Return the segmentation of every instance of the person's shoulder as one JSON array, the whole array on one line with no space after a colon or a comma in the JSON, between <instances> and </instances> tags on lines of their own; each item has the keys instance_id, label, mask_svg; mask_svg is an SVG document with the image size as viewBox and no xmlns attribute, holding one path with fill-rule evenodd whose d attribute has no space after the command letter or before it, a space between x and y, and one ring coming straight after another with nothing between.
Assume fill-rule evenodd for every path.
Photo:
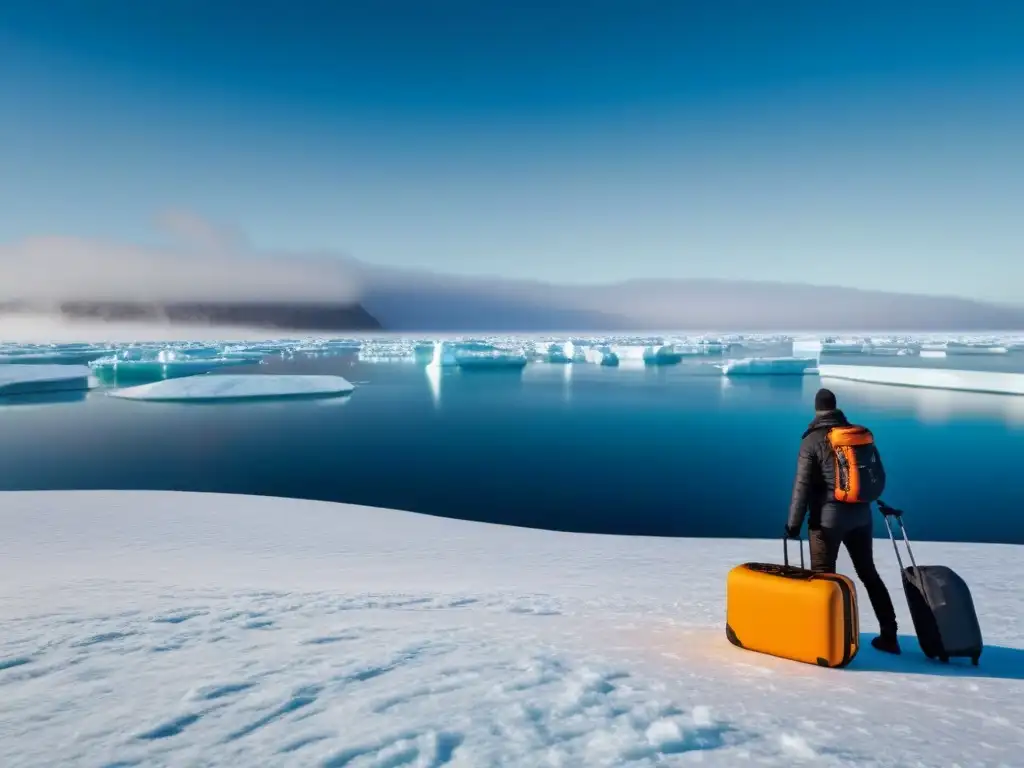
<instances>
[{"instance_id":1,"label":"person's shoulder","mask_svg":"<svg viewBox=\"0 0 1024 768\"><path fill-rule=\"evenodd\" d=\"M822 431L818 429L806 431L803 435L801 441L801 449L808 449L812 448L819 443L822 437Z\"/></svg>"},{"instance_id":2,"label":"person's shoulder","mask_svg":"<svg viewBox=\"0 0 1024 768\"><path fill-rule=\"evenodd\" d=\"M807 430L803 435L801 442L801 448L811 451L817 451L818 447L826 441L827 437L828 429L822 426L814 429Z\"/></svg>"}]
</instances>

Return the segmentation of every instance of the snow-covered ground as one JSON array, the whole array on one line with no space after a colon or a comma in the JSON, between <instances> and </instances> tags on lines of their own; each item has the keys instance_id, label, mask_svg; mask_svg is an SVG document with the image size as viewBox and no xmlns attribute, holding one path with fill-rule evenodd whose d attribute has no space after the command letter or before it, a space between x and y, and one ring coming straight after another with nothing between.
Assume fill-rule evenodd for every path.
<instances>
[{"instance_id":1,"label":"snow-covered ground","mask_svg":"<svg viewBox=\"0 0 1024 768\"><path fill-rule=\"evenodd\" d=\"M456 521L395 511L297 500L159 492L7 492L0 495L0 738L4 768L27 766L603 766L607 765L1020 766L1024 749L1024 555L1020 546L919 543L918 560L955 566L973 587L988 644L980 666L929 664L908 637L903 658L884 657L866 646L848 670L825 670L733 649L723 637L724 575L738 561L779 559L781 542L653 539L552 533ZM904 632L911 633L890 544L879 540L877 555L901 612ZM863 627L869 633L875 624L864 598Z\"/></svg>"}]
</instances>

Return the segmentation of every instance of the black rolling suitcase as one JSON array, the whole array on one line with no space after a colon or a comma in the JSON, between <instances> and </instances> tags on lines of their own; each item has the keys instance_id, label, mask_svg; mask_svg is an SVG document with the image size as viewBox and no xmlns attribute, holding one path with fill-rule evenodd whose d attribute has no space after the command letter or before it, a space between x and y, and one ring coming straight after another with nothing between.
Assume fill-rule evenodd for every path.
<instances>
[{"instance_id":1,"label":"black rolling suitcase","mask_svg":"<svg viewBox=\"0 0 1024 768\"><path fill-rule=\"evenodd\" d=\"M922 651L930 659L937 659L946 664L950 658L970 658L973 664L977 665L983 650L983 638L970 589L961 577L950 568L943 566L918 566L914 559L903 521L903 513L879 501L878 506L881 511L901 569L902 580L915 630ZM904 567L892 526L892 520L898 521L911 563L911 567Z\"/></svg>"}]
</instances>

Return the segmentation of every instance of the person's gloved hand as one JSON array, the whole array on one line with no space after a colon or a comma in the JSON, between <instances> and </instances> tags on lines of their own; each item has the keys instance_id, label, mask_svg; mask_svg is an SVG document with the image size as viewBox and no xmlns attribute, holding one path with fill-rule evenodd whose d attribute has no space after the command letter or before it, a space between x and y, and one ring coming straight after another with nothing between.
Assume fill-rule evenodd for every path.
<instances>
[{"instance_id":1,"label":"person's gloved hand","mask_svg":"<svg viewBox=\"0 0 1024 768\"><path fill-rule=\"evenodd\" d=\"M785 527L785 534L786 538L791 539L798 539L800 536L800 527L793 527L787 524Z\"/></svg>"}]
</instances>

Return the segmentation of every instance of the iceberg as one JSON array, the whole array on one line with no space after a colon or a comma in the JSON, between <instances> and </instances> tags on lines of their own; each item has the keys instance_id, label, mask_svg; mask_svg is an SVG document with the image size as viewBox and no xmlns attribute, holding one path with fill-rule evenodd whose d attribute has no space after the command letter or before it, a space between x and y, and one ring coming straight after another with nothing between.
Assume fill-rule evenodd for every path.
<instances>
[{"instance_id":1,"label":"iceberg","mask_svg":"<svg viewBox=\"0 0 1024 768\"><path fill-rule=\"evenodd\" d=\"M183 353L173 349L163 349L155 354L142 352L135 350L126 350L114 355L95 360L89 364L98 377L104 380L111 381L168 379L203 374L226 366L251 364L256 361L249 357L210 357L192 358Z\"/></svg>"},{"instance_id":2,"label":"iceberg","mask_svg":"<svg viewBox=\"0 0 1024 768\"><path fill-rule=\"evenodd\" d=\"M1007 346L1000 344L976 342L978 343L969 343L955 342L951 341L946 344L945 350L948 355L975 355L998 354L1006 354L1010 352Z\"/></svg>"},{"instance_id":3,"label":"iceberg","mask_svg":"<svg viewBox=\"0 0 1024 768\"><path fill-rule=\"evenodd\" d=\"M79 391L89 389L90 368L83 365L37 364L0 364L0 396L20 395L57 392Z\"/></svg>"},{"instance_id":4,"label":"iceberg","mask_svg":"<svg viewBox=\"0 0 1024 768\"><path fill-rule=\"evenodd\" d=\"M794 356L807 356L812 355L816 357L820 356L823 350L823 345L821 341L816 339L794 339L792 343L792 352Z\"/></svg>"},{"instance_id":5,"label":"iceberg","mask_svg":"<svg viewBox=\"0 0 1024 768\"><path fill-rule=\"evenodd\" d=\"M817 361L813 358L793 357L780 357L768 358L749 358L730 360L718 366L724 375L728 376L741 375L802 375L814 372Z\"/></svg>"},{"instance_id":6,"label":"iceberg","mask_svg":"<svg viewBox=\"0 0 1024 768\"><path fill-rule=\"evenodd\" d=\"M830 338L823 341L821 345L821 352L835 354L863 354L866 350L866 346L864 342L855 340L839 340Z\"/></svg>"},{"instance_id":7,"label":"iceberg","mask_svg":"<svg viewBox=\"0 0 1024 768\"><path fill-rule=\"evenodd\" d=\"M433 347L433 355L428 365L432 367L452 367L457 365L455 355L449 342L435 341Z\"/></svg>"},{"instance_id":8,"label":"iceberg","mask_svg":"<svg viewBox=\"0 0 1024 768\"><path fill-rule=\"evenodd\" d=\"M564 343L555 343L549 345L544 356L546 362L558 364L568 364L575 361L575 346L569 341Z\"/></svg>"},{"instance_id":9,"label":"iceberg","mask_svg":"<svg viewBox=\"0 0 1024 768\"><path fill-rule=\"evenodd\" d=\"M330 375L276 375L243 374L239 375L205 375L165 380L137 386L108 391L109 396L126 399L154 401L210 401L256 399L272 399L302 397L324 397L350 394L355 387L343 377Z\"/></svg>"},{"instance_id":10,"label":"iceberg","mask_svg":"<svg viewBox=\"0 0 1024 768\"><path fill-rule=\"evenodd\" d=\"M982 393L1024 395L1024 373L927 368L819 364L819 375L823 378L831 378L882 384L943 389Z\"/></svg>"},{"instance_id":11,"label":"iceberg","mask_svg":"<svg viewBox=\"0 0 1024 768\"><path fill-rule=\"evenodd\" d=\"M585 350L585 360L590 363L603 366L614 367L619 365L619 358L617 354L608 347L592 347Z\"/></svg>"},{"instance_id":12,"label":"iceberg","mask_svg":"<svg viewBox=\"0 0 1024 768\"><path fill-rule=\"evenodd\" d=\"M522 369L528 364L529 360L523 349L512 349L499 347L495 345L477 342L465 342L459 344L453 354L455 363L460 369L471 370L495 370Z\"/></svg>"},{"instance_id":13,"label":"iceberg","mask_svg":"<svg viewBox=\"0 0 1024 768\"><path fill-rule=\"evenodd\" d=\"M614 353L621 362L632 361L642 362L647 351L653 347L636 344L614 344L609 347L610 351Z\"/></svg>"},{"instance_id":14,"label":"iceberg","mask_svg":"<svg viewBox=\"0 0 1024 768\"><path fill-rule=\"evenodd\" d=\"M651 346L644 349L643 354L643 360L646 365L652 365L656 366L677 364L681 362L684 354L671 345L662 345L658 346Z\"/></svg>"},{"instance_id":15,"label":"iceberg","mask_svg":"<svg viewBox=\"0 0 1024 768\"><path fill-rule=\"evenodd\" d=\"M497 369L522 368L530 361L522 350L513 350L499 347L493 344L473 341L462 342L434 341L432 349L432 355L427 367L431 369L450 367L475 370L482 369Z\"/></svg>"},{"instance_id":16,"label":"iceberg","mask_svg":"<svg viewBox=\"0 0 1024 768\"><path fill-rule=\"evenodd\" d=\"M416 344L413 349L413 355L416 362L421 363L429 364L432 360L434 356L434 344L424 343L422 344Z\"/></svg>"},{"instance_id":17,"label":"iceberg","mask_svg":"<svg viewBox=\"0 0 1024 768\"><path fill-rule=\"evenodd\" d=\"M475 370L522 369L528 364L528 358L522 354L503 352L496 352L491 354L464 354L456 356L457 366L464 370Z\"/></svg>"}]
</instances>

